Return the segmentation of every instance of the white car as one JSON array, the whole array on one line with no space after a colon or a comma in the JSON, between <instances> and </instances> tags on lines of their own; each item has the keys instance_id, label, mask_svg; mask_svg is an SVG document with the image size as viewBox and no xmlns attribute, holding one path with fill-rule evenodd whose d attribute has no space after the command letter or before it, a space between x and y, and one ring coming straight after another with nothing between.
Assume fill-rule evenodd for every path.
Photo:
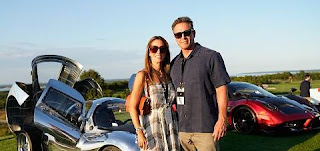
<instances>
[{"instance_id":1,"label":"white car","mask_svg":"<svg viewBox=\"0 0 320 151\"><path fill-rule=\"evenodd\" d=\"M117 120L114 115L113 111L118 109L120 105L125 103L124 99L108 97L93 100L90 109L86 111L86 101L83 96L89 89L93 88L101 92L99 84L92 79L86 79L81 81L77 81L82 69L82 65L66 57L54 55L43 55L35 58L32 62L32 84L27 84L19 82L14 83L7 97L6 110L7 122L10 129L16 136L17 140L17 150L92 150L115 151L134 151L139 149L136 143L135 130L131 122ZM46 85L39 84L38 66L44 63L59 63L58 78L48 80ZM45 67L46 70L50 68Z\"/></svg>"}]
</instances>

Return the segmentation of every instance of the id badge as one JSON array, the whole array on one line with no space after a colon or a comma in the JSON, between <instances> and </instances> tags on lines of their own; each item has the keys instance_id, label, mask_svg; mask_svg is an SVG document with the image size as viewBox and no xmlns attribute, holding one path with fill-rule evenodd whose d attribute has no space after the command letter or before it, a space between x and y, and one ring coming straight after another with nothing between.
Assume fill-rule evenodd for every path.
<instances>
[{"instance_id":1,"label":"id badge","mask_svg":"<svg viewBox=\"0 0 320 151\"><path fill-rule=\"evenodd\" d=\"M172 122L172 116L171 107L169 106L170 107L166 107L165 110L165 119L167 124L171 124Z\"/></svg>"},{"instance_id":2,"label":"id badge","mask_svg":"<svg viewBox=\"0 0 320 151\"><path fill-rule=\"evenodd\" d=\"M177 90L177 105L184 105L185 104L184 97L184 87L178 87Z\"/></svg>"}]
</instances>

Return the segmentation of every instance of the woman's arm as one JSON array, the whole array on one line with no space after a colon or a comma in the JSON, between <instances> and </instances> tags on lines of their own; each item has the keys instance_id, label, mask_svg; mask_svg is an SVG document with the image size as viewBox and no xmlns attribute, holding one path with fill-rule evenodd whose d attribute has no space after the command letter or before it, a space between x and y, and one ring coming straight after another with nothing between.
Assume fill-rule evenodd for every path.
<instances>
[{"instance_id":1,"label":"woman's arm","mask_svg":"<svg viewBox=\"0 0 320 151\"><path fill-rule=\"evenodd\" d=\"M130 114L133 124L135 128L141 127L139 120L138 113L138 108L140 101L141 96L143 91L145 78L144 77L144 72L138 72L135 78L134 85L133 83L133 88L131 93L129 107Z\"/></svg>"},{"instance_id":2,"label":"woman's arm","mask_svg":"<svg viewBox=\"0 0 320 151\"><path fill-rule=\"evenodd\" d=\"M138 139L138 143L139 147L144 148L142 149L147 149L147 142L143 132L141 128L142 126L140 125L138 113L138 104L139 106L141 96L144 88L145 78L145 72L140 72L142 71L138 72L135 78L134 84L133 85L133 89L131 93L129 107L130 115L134 126L137 130Z\"/></svg>"}]
</instances>

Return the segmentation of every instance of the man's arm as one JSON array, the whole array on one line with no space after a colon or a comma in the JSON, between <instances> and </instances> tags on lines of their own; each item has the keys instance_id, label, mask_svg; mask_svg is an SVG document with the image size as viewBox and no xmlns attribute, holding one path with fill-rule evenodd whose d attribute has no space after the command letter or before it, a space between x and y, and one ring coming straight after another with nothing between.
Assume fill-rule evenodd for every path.
<instances>
[{"instance_id":1,"label":"man's arm","mask_svg":"<svg viewBox=\"0 0 320 151\"><path fill-rule=\"evenodd\" d=\"M216 88L216 94L219 111L218 115L218 119L214 127L214 130L213 135L214 141L217 141L225 135L226 135L227 123L227 106L228 102L227 87L226 85L219 86L221 87Z\"/></svg>"}]
</instances>

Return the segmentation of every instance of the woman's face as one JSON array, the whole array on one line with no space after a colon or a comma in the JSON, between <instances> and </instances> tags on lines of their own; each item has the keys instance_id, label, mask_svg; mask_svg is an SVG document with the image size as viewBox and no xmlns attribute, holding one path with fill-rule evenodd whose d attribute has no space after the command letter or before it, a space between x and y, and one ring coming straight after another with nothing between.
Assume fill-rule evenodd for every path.
<instances>
[{"instance_id":1,"label":"woman's face","mask_svg":"<svg viewBox=\"0 0 320 151\"><path fill-rule=\"evenodd\" d=\"M152 63L161 63L164 59L168 50L168 49L162 41L158 39L157 39L153 41L152 41L149 47L149 55Z\"/></svg>"}]
</instances>

